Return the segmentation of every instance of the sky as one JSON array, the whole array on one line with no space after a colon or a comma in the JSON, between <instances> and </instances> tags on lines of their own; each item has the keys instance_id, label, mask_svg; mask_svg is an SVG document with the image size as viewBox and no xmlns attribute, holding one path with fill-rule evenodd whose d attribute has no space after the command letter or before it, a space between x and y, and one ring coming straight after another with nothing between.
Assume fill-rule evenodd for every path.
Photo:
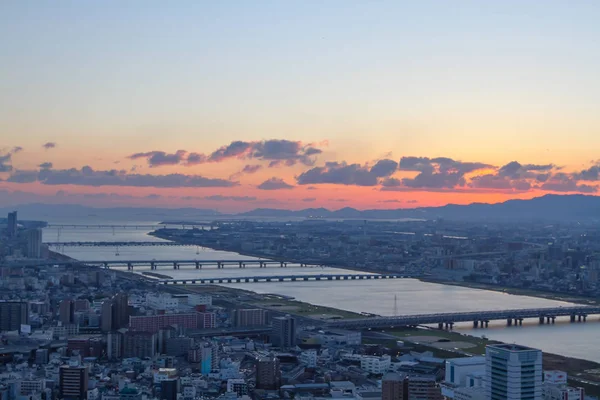
<instances>
[{"instance_id":1,"label":"sky","mask_svg":"<svg viewBox=\"0 0 600 400\"><path fill-rule=\"evenodd\" d=\"M532 198L546 194L597 194L600 177L600 24L599 1L385 1L324 0L280 1L127 1L5 0L0 3L0 205L36 202L117 206L196 207L236 212L261 207L300 209L310 207L403 208Z\"/></svg>"}]
</instances>

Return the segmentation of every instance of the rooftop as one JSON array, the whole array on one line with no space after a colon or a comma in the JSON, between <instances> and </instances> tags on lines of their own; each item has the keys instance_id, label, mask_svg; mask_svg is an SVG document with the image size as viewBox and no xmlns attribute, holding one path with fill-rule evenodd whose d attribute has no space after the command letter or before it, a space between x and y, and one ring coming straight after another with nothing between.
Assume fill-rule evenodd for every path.
<instances>
[{"instance_id":1,"label":"rooftop","mask_svg":"<svg viewBox=\"0 0 600 400\"><path fill-rule=\"evenodd\" d=\"M459 366L464 366L481 364L485 364L486 360L484 356L475 356L473 357L466 357L447 359L447 363L450 363Z\"/></svg>"},{"instance_id":2,"label":"rooftop","mask_svg":"<svg viewBox=\"0 0 600 400\"><path fill-rule=\"evenodd\" d=\"M495 345L489 345L487 346L488 348L500 350L514 352L535 351L540 351L537 349L515 344L497 344Z\"/></svg>"}]
</instances>

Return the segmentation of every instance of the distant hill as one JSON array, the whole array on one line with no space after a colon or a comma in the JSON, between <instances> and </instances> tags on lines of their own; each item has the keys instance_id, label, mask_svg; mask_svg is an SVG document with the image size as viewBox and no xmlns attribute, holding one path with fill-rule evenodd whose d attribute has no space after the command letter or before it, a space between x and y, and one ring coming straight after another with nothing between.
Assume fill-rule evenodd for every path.
<instances>
[{"instance_id":1,"label":"distant hill","mask_svg":"<svg viewBox=\"0 0 600 400\"><path fill-rule=\"evenodd\" d=\"M512 200L495 204L474 203L467 205L449 205L438 207L425 207L410 209L385 209L359 210L348 207L336 210L329 210L325 208L310 208L299 210L260 208L237 214L222 214L209 209L181 208L177 209L136 207L98 208L76 205L64 205L30 204L7 208L0 208L0 215L5 215L8 211L18 210L20 219L32 219L49 221L66 218L76 220L80 219L104 221L112 220L127 221L163 221L167 220L190 221L205 221L212 218L319 218L342 219L438 219L478 221L530 221L534 220L559 221L600 221L600 197L585 195L547 195L529 200Z\"/></svg>"},{"instance_id":2,"label":"distant hill","mask_svg":"<svg viewBox=\"0 0 600 400\"><path fill-rule=\"evenodd\" d=\"M302 217L335 218L399 219L406 218L431 219L443 218L450 220L479 220L498 221L505 220L509 221L532 220L570 221L585 220L600 220L600 197L585 195L547 195L529 200L511 200L501 203L494 204L474 203L467 205L456 205L452 204L439 207L425 207L410 209L358 210L348 207L333 211L322 208L314 208L295 211L276 209L257 209L237 215L247 217Z\"/></svg>"}]
</instances>

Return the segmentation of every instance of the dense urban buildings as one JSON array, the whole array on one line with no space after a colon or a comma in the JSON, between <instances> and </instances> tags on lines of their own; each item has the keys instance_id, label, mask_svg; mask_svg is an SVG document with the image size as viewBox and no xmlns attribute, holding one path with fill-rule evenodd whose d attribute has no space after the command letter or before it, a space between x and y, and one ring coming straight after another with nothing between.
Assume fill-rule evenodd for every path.
<instances>
[{"instance_id":1,"label":"dense urban buildings","mask_svg":"<svg viewBox=\"0 0 600 400\"><path fill-rule=\"evenodd\" d=\"M118 270L66 263L21 266L16 260L32 260L28 247L30 233L27 221L20 221L14 241L2 242L0 249L10 249L10 256L0 269L4 301L0 301L0 323L3 343L0 352L0 396L5 384L13 394L35 398L83 398L87 400L222 399L275 399L295 397L308 400L339 399L482 400L502 398L562 399L588 399L583 379L593 381L593 368L561 370L562 365L551 358L547 369L540 351L468 336L476 351L460 343L462 336L451 332L451 325L440 328L391 326L379 329L340 328L335 322L355 318L379 318L369 313L355 314L301 303L284 295L254 293L216 285L176 286L157 284L155 278ZM284 253L289 251L318 226L313 238L305 243L311 254L329 254L324 249L352 252L355 245L366 255L372 247L402 248L403 256L416 260L385 267L419 274L434 271L447 278L467 274L481 276L481 268L490 269L489 255L504 247L512 264L520 262L557 267L556 258L564 257L564 249L555 245L524 245L501 230L502 240L479 239L476 228L460 226L444 231L445 222L409 226L435 228L438 234L409 235L386 242L387 228L374 229L365 236L364 224L312 222L310 229L302 224L268 224L259 229L261 235L270 230ZM588 255L586 268L578 268L579 288L593 289L595 258ZM233 224L215 230L223 244L237 235L222 236ZM545 279L543 266L524 270ZM577 263L574 252L568 252L567 270ZM460 256L480 251L487 260ZM571 322L585 321L585 312L571 316ZM438 340L429 342L419 339L421 334ZM392 300L383 307L398 307ZM493 225L487 227L486 236L493 232ZM312 246L323 239L318 251ZM486 321L470 321L482 327ZM480 356L488 343L487 356ZM255 224L247 221L242 230ZM248 235L249 240L256 240L258 235ZM320 229L330 237L319 236ZM467 234L476 239L465 241ZM384 259L395 260L393 254ZM459 340L457 348L451 340Z\"/></svg>"}]
</instances>

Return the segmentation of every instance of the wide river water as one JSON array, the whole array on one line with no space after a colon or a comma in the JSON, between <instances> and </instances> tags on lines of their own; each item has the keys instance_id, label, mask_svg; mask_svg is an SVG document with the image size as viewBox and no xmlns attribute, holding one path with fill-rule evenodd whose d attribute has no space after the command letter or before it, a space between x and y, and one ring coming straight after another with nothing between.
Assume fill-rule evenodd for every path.
<instances>
[{"instance_id":1,"label":"wide river water","mask_svg":"<svg viewBox=\"0 0 600 400\"><path fill-rule=\"evenodd\" d=\"M358 312L365 312L390 316L397 310L397 315L486 310L565 306L570 303L525 296L510 295L499 292L423 282L412 279L399 280L335 281L234 284L227 285L261 293L274 293L292 296L301 301ZM591 316L586 323L572 323L559 319L555 325L540 325L535 320L525 321L523 326L506 327L505 322L490 323L490 328L473 329L472 324L455 324L455 330L463 333L486 337L510 343L519 343L562 355L600 362L600 316ZM80 260L157 259L213 259L230 260L251 258L236 253L193 247L122 247L118 249L109 247L65 247L62 251L67 255ZM148 230L125 228L108 229L86 228L64 228L59 231L54 228L44 228L44 242L95 241L162 241L147 234ZM358 273L353 271L329 268L302 268L290 264L287 268L271 267L265 269L251 268L240 269L232 266L220 270L205 267L201 270L187 269L174 270L168 267L161 267L157 272L177 278L227 277L283 274L312 274L341 272L348 273ZM150 224L146 221L138 224Z\"/></svg>"}]
</instances>

